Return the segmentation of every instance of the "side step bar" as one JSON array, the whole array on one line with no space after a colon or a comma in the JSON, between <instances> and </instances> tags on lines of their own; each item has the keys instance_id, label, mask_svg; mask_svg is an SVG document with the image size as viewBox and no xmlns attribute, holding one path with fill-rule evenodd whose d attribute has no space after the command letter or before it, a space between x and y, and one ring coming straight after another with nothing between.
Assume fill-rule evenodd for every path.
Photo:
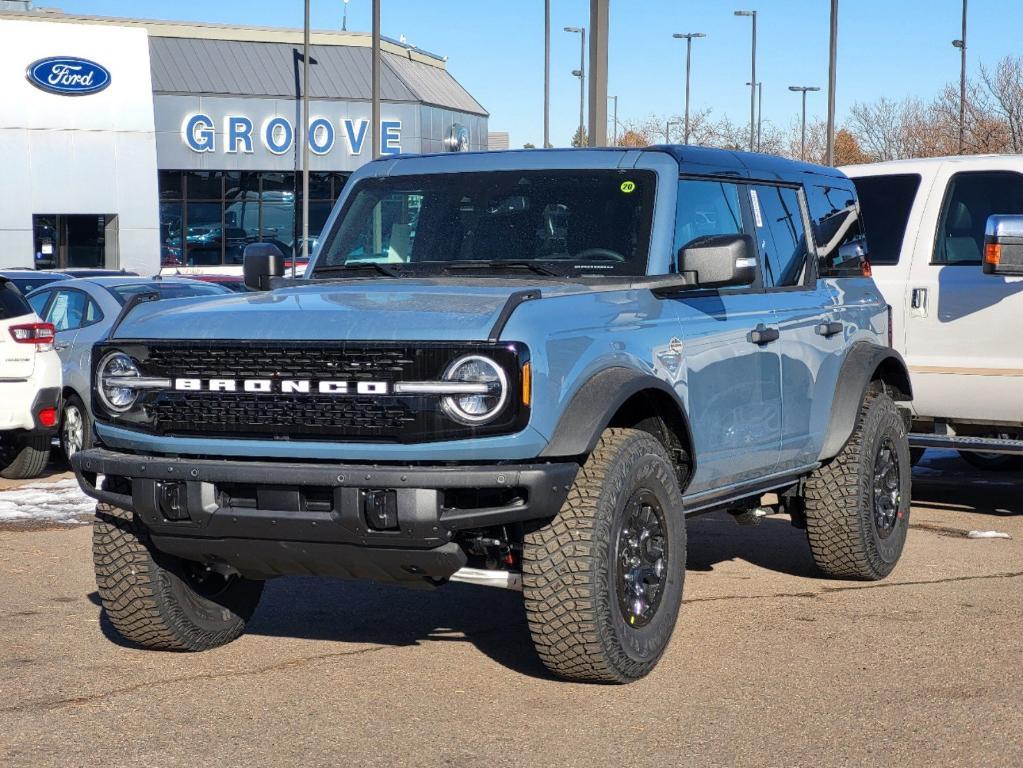
<instances>
[{"instance_id":1,"label":"side step bar","mask_svg":"<svg viewBox=\"0 0 1023 768\"><path fill-rule=\"evenodd\" d=\"M908 436L911 448L932 448L1020 455L1023 454L1023 440L961 436L921 433L912 433Z\"/></svg>"}]
</instances>

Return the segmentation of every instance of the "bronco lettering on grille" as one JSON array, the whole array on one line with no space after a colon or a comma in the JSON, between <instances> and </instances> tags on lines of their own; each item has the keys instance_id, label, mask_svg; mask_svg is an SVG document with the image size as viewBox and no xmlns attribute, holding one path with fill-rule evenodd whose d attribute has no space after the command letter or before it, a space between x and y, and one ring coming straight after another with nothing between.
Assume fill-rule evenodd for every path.
<instances>
[{"instance_id":1,"label":"bronco lettering on grille","mask_svg":"<svg viewBox=\"0 0 1023 768\"><path fill-rule=\"evenodd\" d=\"M370 381L351 382L342 380L323 380L316 382L312 380L282 379L222 379L176 378L174 382L174 390L179 391L238 392L255 393L310 394L315 383L318 394L337 395L386 395L391 392L388 382Z\"/></svg>"}]
</instances>

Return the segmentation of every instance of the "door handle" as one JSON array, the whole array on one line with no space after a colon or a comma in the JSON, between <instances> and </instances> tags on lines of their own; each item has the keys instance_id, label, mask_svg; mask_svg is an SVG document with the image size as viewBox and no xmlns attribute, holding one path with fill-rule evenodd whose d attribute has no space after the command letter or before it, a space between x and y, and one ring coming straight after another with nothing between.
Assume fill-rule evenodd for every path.
<instances>
[{"instance_id":1,"label":"door handle","mask_svg":"<svg viewBox=\"0 0 1023 768\"><path fill-rule=\"evenodd\" d=\"M817 325L815 330L817 334L827 338L841 333L844 329L844 323L837 321L830 322L824 322Z\"/></svg>"},{"instance_id":2,"label":"door handle","mask_svg":"<svg viewBox=\"0 0 1023 768\"><path fill-rule=\"evenodd\" d=\"M54 344L54 349L57 351L63 351L71 347L70 343L64 342L58 342Z\"/></svg>"},{"instance_id":3,"label":"door handle","mask_svg":"<svg viewBox=\"0 0 1023 768\"><path fill-rule=\"evenodd\" d=\"M928 292L926 288L913 288L911 294L911 308L921 310L926 308Z\"/></svg>"},{"instance_id":4,"label":"door handle","mask_svg":"<svg viewBox=\"0 0 1023 768\"><path fill-rule=\"evenodd\" d=\"M762 322L757 327L749 332L747 339L752 344L763 345L778 340L780 336L779 329L765 326Z\"/></svg>"}]
</instances>

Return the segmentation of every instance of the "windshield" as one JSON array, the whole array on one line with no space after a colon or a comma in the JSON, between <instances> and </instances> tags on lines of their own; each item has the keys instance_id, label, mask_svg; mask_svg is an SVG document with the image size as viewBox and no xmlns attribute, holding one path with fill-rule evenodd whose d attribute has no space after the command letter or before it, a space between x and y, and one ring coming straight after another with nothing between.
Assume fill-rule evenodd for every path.
<instances>
[{"instance_id":1,"label":"windshield","mask_svg":"<svg viewBox=\"0 0 1023 768\"><path fill-rule=\"evenodd\" d=\"M314 277L374 264L394 267L376 272L420 274L479 269L483 274L526 268L541 274L572 275L645 274L655 193L655 174L650 171L591 170L577 171L533 171L451 173L362 180L351 193L316 262Z\"/></svg>"},{"instance_id":2,"label":"windshield","mask_svg":"<svg viewBox=\"0 0 1023 768\"><path fill-rule=\"evenodd\" d=\"M110 286L109 290L113 293L118 302L123 305L134 295L145 293L157 293L161 299L171 299L202 296L221 295L232 293L228 289L212 284L197 283L193 285L178 283L153 283Z\"/></svg>"}]
</instances>

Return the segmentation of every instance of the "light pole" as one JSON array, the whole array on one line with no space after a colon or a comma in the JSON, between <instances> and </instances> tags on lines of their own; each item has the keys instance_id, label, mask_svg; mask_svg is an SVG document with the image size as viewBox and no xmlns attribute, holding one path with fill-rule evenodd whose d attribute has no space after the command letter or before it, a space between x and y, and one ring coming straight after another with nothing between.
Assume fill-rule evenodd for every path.
<instances>
[{"instance_id":1,"label":"light pole","mask_svg":"<svg viewBox=\"0 0 1023 768\"><path fill-rule=\"evenodd\" d=\"M303 70L302 97L302 124L300 132L302 145L302 240L300 252L303 259L308 259L309 227L309 166L310 158L309 135L310 61L310 36L311 32L310 9L310 0L305 0L304 9ZM296 278L296 263L298 254L292 253L292 278Z\"/></svg>"},{"instance_id":2,"label":"light pole","mask_svg":"<svg viewBox=\"0 0 1023 768\"><path fill-rule=\"evenodd\" d=\"M757 98L757 115L756 122L757 126L756 131L756 151L761 152L762 116L762 90L763 82L761 81L756 84ZM752 84L748 82L745 85L749 86Z\"/></svg>"},{"instance_id":3,"label":"light pole","mask_svg":"<svg viewBox=\"0 0 1023 768\"><path fill-rule=\"evenodd\" d=\"M612 119L613 121L613 146L617 146L618 142L618 122L617 118L618 106L618 95L608 97L608 100L614 102L613 115Z\"/></svg>"},{"instance_id":4,"label":"light pole","mask_svg":"<svg viewBox=\"0 0 1023 768\"><path fill-rule=\"evenodd\" d=\"M343 0L343 14L342 31L347 31L347 17L348 7L350 0Z\"/></svg>"},{"instance_id":5,"label":"light pole","mask_svg":"<svg viewBox=\"0 0 1023 768\"><path fill-rule=\"evenodd\" d=\"M752 21L752 40L751 63L751 82L756 84L756 50L757 10L735 10L734 15L751 17ZM754 148L756 121L756 90L751 87L750 126L750 130L749 151L753 152Z\"/></svg>"},{"instance_id":6,"label":"light pole","mask_svg":"<svg viewBox=\"0 0 1023 768\"><path fill-rule=\"evenodd\" d=\"M834 165L835 119L835 101L837 57L838 13L838 0L831 0L830 25L829 66L828 100L827 119L826 158L826 165Z\"/></svg>"},{"instance_id":7,"label":"light pole","mask_svg":"<svg viewBox=\"0 0 1023 768\"><path fill-rule=\"evenodd\" d=\"M381 11L380 6L381 0L372 0L372 37L371 48L372 52L371 77L371 124L372 135L371 147L373 160L380 157L381 129L381 105L380 101L381 91L380 83L381 73Z\"/></svg>"},{"instance_id":8,"label":"light pole","mask_svg":"<svg viewBox=\"0 0 1023 768\"><path fill-rule=\"evenodd\" d=\"M545 149L550 147L550 84L551 20L550 16L551 8L551 0L545 0L545 54L544 77L544 117L543 146Z\"/></svg>"},{"instance_id":9,"label":"light pole","mask_svg":"<svg viewBox=\"0 0 1023 768\"><path fill-rule=\"evenodd\" d=\"M953 41L952 45L960 50L961 58L959 120L959 154L963 154L965 145L965 113L966 91L967 53L967 0L963 0L962 9L962 33L961 38Z\"/></svg>"},{"instance_id":10,"label":"light pole","mask_svg":"<svg viewBox=\"0 0 1023 768\"><path fill-rule=\"evenodd\" d=\"M691 48L693 39L706 37L705 33L674 33L673 38L686 40L685 92L684 117L684 128L683 143L688 145L690 133L690 123L689 119L690 109L690 83L691 61Z\"/></svg>"},{"instance_id":11,"label":"light pole","mask_svg":"<svg viewBox=\"0 0 1023 768\"><path fill-rule=\"evenodd\" d=\"M819 87L799 86L789 86L789 90L793 92L801 92L802 100L801 137L801 147L800 156L802 161L805 161L806 110L806 96L807 92L817 92L821 89Z\"/></svg>"},{"instance_id":12,"label":"light pole","mask_svg":"<svg viewBox=\"0 0 1023 768\"><path fill-rule=\"evenodd\" d=\"M585 103L585 69L586 47L586 31L585 27L581 27L565 26L564 31L571 33L579 33L581 36L581 46L580 65L579 69L572 71L573 76L577 76L580 81L579 127L579 132L580 146L586 146L585 140L585 117L584 113Z\"/></svg>"},{"instance_id":13,"label":"light pole","mask_svg":"<svg viewBox=\"0 0 1023 768\"><path fill-rule=\"evenodd\" d=\"M670 135L670 130L671 126L676 125L682 125L681 121L673 120L669 120L666 122L665 135L665 140L667 144L671 144Z\"/></svg>"}]
</instances>

